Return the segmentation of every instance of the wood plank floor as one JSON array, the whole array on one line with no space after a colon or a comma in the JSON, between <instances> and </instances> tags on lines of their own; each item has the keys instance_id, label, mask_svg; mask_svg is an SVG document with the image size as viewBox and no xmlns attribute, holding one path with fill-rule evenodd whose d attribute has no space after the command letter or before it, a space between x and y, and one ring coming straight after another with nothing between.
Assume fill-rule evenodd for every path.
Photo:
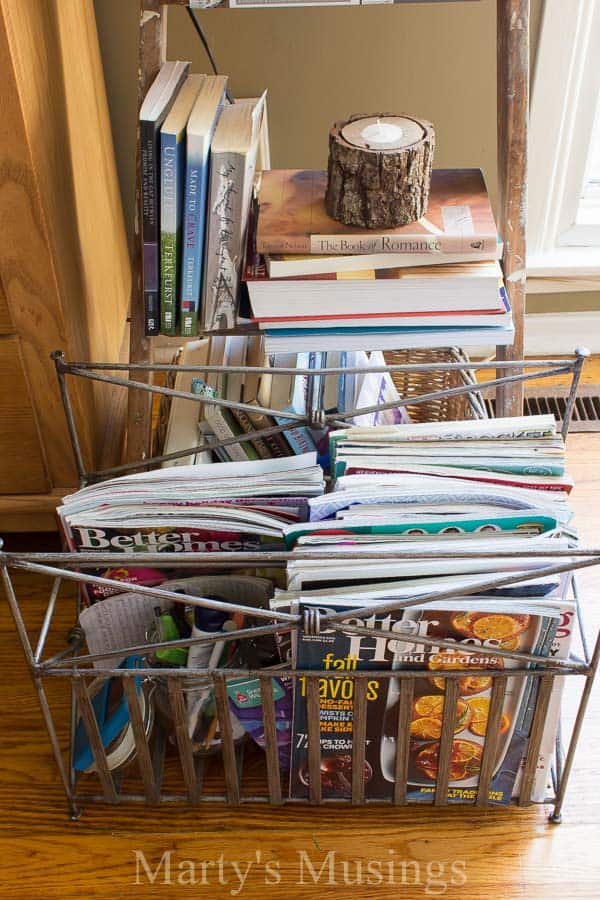
<instances>
[{"instance_id":1,"label":"wood plank floor","mask_svg":"<svg viewBox=\"0 0 600 900\"><path fill-rule=\"evenodd\" d=\"M34 695L6 605L0 604L2 738L0 742L0 829L2 845L1 898L43 898L190 897L354 898L415 898L438 896L453 898L600 898L600 799L598 792L600 737L598 690L594 694L582 738L561 826L548 824L548 808L492 810L476 814L461 807L443 811L293 807L275 810L252 804L236 810L217 805L146 808L134 804L88 808L80 821L70 822ZM584 545L600 547L600 435L573 435L569 440L570 469L577 481L574 500ZM600 608L596 599L600 582L600 572L587 571L581 578L590 624L600 624ZM27 622L41 622L41 589L24 578L21 582ZM32 537L8 540L8 548L48 549L48 536L42 545ZM141 853L153 875L165 851L167 855L152 884L141 863L136 884L136 851ZM53 684L50 693L66 726L66 707L60 684ZM60 614L56 648L69 627L72 613L67 604ZM572 721L576 691L569 687L566 721Z\"/></svg>"}]
</instances>

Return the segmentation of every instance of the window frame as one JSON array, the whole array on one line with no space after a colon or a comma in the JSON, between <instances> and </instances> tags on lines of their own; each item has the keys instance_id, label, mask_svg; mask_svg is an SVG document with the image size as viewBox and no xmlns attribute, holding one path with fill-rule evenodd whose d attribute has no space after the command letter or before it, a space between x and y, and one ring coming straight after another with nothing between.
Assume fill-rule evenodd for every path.
<instances>
[{"instance_id":1,"label":"window frame","mask_svg":"<svg viewBox=\"0 0 600 900\"><path fill-rule=\"evenodd\" d=\"M600 0L545 0L533 83L529 133L529 172L528 187L527 272L529 276L587 279L600 275L600 227L578 223L577 218L600 92ZM549 140L550 135L556 135L556 141Z\"/></svg>"}]
</instances>

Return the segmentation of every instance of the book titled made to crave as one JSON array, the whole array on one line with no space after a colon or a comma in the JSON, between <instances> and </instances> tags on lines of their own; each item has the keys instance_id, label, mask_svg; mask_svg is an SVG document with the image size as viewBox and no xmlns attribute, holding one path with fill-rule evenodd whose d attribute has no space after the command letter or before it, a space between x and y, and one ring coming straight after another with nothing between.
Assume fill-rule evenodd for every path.
<instances>
[{"instance_id":1,"label":"book titled made to crave","mask_svg":"<svg viewBox=\"0 0 600 900\"><path fill-rule=\"evenodd\" d=\"M415 223L389 230L375 231L344 225L329 216L325 209L327 172L308 170L274 170L263 172L259 195L260 210L257 224L256 248L259 253L294 254L371 254L375 253L420 254L488 252L490 261L499 257L498 235L482 172L478 169L433 170L427 214Z\"/></svg>"}]
</instances>

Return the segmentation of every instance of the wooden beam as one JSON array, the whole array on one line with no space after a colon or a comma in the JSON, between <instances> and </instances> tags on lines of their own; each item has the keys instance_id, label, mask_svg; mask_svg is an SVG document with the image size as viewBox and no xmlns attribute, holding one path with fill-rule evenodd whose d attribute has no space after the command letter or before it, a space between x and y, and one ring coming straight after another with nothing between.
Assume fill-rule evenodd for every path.
<instances>
[{"instance_id":1,"label":"wooden beam","mask_svg":"<svg viewBox=\"0 0 600 900\"><path fill-rule=\"evenodd\" d=\"M138 83L138 110L141 105L149 87L156 76L165 57L167 8L156 0L141 0L140 5ZM143 253L140 162L140 139L138 122L136 165L136 212L134 224L133 263L133 279L131 305L130 350L130 362L151 362L151 344L145 333L143 298ZM151 395L137 390L128 390L128 427L126 457L128 461L144 460L149 455L151 435ZM150 378L147 373L138 373L136 377L146 381Z\"/></svg>"},{"instance_id":2,"label":"wooden beam","mask_svg":"<svg viewBox=\"0 0 600 900\"><path fill-rule=\"evenodd\" d=\"M515 340L512 347L498 347L497 354L500 360L521 359L524 353L526 202L527 151L527 128L529 85L529 0L497 0L497 121L499 202L498 215L499 230L504 243L503 267L506 287L513 312L515 327ZM522 414L523 384L516 383L499 388L497 392L497 415L518 415Z\"/></svg>"}]
</instances>

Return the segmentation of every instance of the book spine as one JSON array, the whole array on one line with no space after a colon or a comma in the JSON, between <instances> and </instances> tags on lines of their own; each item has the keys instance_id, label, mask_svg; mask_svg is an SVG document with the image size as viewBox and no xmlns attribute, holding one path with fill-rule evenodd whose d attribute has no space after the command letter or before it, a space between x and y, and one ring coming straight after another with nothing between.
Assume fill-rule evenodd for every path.
<instances>
[{"instance_id":1,"label":"book spine","mask_svg":"<svg viewBox=\"0 0 600 900\"><path fill-rule=\"evenodd\" d=\"M227 440L237 436L224 414L225 410L218 406L207 403L203 405L204 418L218 440ZM233 443L224 448L219 448L215 451L220 458L219 450L224 450L231 461L247 462L249 457L240 443ZM216 398L216 391L199 379L192 379L192 393L207 397Z\"/></svg>"},{"instance_id":2,"label":"book spine","mask_svg":"<svg viewBox=\"0 0 600 900\"><path fill-rule=\"evenodd\" d=\"M231 424L227 420L223 410L216 406L211 406L207 405L205 409L205 415L206 419L218 440L226 440L238 436L231 427ZM252 457L245 451L245 446L240 443L232 443L223 448L229 458L233 461L247 462Z\"/></svg>"},{"instance_id":3,"label":"book spine","mask_svg":"<svg viewBox=\"0 0 600 900\"><path fill-rule=\"evenodd\" d=\"M286 429L283 434L294 454L298 455L316 450L316 445L307 427L300 425L295 425ZM278 425L282 425L286 424L291 420L287 420L283 415L273 417ZM287 411L294 411L290 406Z\"/></svg>"},{"instance_id":4,"label":"book spine","mask_svg":"<svg viewBox=\"0 0 600 900\"><path fill-rule=\"evenodd\" d=\"M224 418L233 435L239 437L246 433L239 423L231 409L223 409L222 412ZM247 459L252 460L257 460L262 458L251 441L239 442L239 446L245 454Z\"/></svg>"},{"instance_id":5,"label":"book spine","mask_svg":"<svg viewBox=\"0 0 600 900\"><path fill-rule=\"evenodd\" d=\"M182 336L195 336L197 329L201 291L206 222L206 209L208 178L208 169L207 150L203 137L188 134L185 187L185 199L180 297L180 327Z\"/></svg>"},{"instance_id":6,"label":"book spine","mask_svg":"<svg viewBox=\"0 0 600 900\"><path fill-rule=\"evenodd\" d=\"M497 257L497 235L477 236L463 236L454 234L424 235L416 235L401 237L391 234L321 235L262 235L258 233L256 244L257 253L263 254L304 255L334 255L388 253L403 255L418 255L434 257L440 253L457 254L482 253L492 259Z\"/></svg>"},{"instance_id":7,"label":"book spine","mask_svg":"<svg viewBox=\"0 0 600 900\"><path fill-rule=\"evenodd\" d=\"M281 433L276 433L262 438L269 449L272 458L279 458L291 456L290 447ZM260 430L275 426L276 423L274 419L266 414L249 412L247 414L255 430Z\"/></svg>"},{"instance_id":8,"label":"book spine","mask_svg":"<svg viewBox=\"0 0 600 900\"><path fill-rule=\"evenodd\" d=\"M142 233L143 249L143 293L145 334L151 336L159 334L159 232L158 228L159 212L158 131L153 122L141 121L140 126L141 150Z\"/></svg>"},{"instance_id":9,"label":"book spine","mask_svg":"<svg viewBox=\"0 0 600 900\"><path fill-rule=\"evenodd\" d=\"M160 143L161 149L161 189L160 200L161 218L160 241L160 300L161 330L163 334L175 335L178 258L178 246L180 234L181 201L180 197L183 144L176 134L161 133Z\"/></svg>"},{"instance_id":10,"label":"book spine","mask_svg":"<svg viewBox=\"0 0 600 900\"><path fill-rule=\"evenodd\" d=\"M239 424L245 434L251 434L255 429L247 414L244 410L235 409L230 411ZM259 457L263 459L272 459L272 454L265 440L261 438L251 438L251 442Z\"/></svg>"},{"instance_id":11,"label":"book spine","mask_svg":"<svg viewBox=\"0 0 600 900\"><path fill-rule=\"evenodd\" d=\"M206 233L206 247L204 265L204 278L202 290L202 317L203 329L209 331L235 327L241 269L244 253L242 220L245 164L243 155L224 152L211 154Z\"/></svg>"}]
</instances>

